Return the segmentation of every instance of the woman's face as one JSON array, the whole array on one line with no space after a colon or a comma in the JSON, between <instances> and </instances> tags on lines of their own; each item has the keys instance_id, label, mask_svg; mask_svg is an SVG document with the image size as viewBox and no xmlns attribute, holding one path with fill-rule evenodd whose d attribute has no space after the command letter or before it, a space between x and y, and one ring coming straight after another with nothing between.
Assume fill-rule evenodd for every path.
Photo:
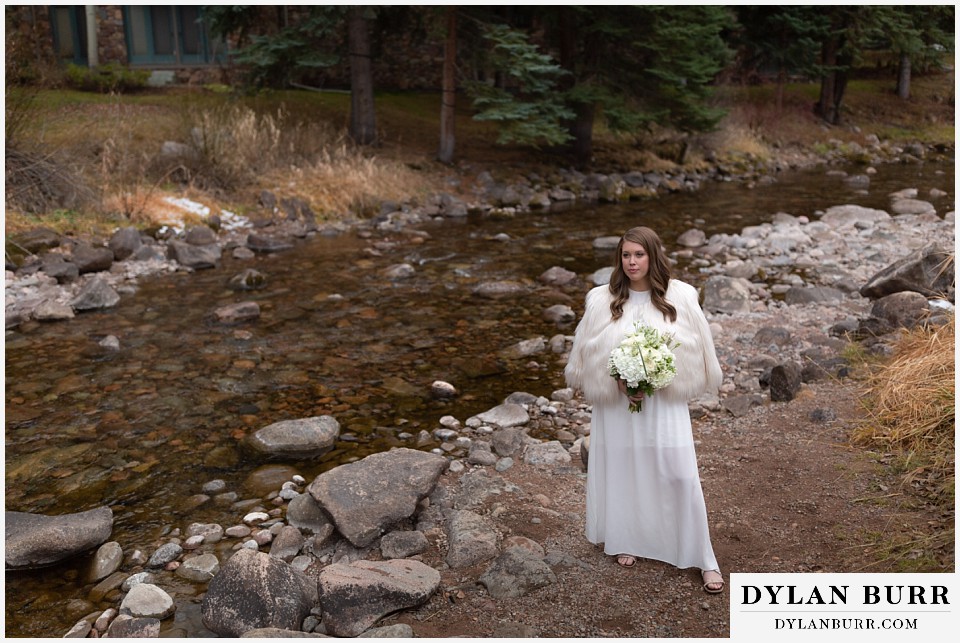
<instances>
[{"instance_id":1,"label":"woman's face","mask_svg":"<svg viewBox=\"0 0 960 643\"><path fill-rule=\"evenodd\" d=\"M630 283L630 289L639 291L650 290L649 269L649 257L641 244L629 241L624 241L622 248L621 257L622 268Z\"/></svg>"}]
</instances>

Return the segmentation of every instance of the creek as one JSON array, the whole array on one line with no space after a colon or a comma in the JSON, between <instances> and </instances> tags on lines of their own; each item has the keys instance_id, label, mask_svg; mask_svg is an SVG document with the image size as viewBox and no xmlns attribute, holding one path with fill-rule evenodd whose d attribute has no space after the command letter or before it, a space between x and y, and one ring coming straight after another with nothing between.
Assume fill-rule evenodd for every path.
<instances>
[{"instance_id":1,"label":"creek","mask_svg":"<svg viewBox=\"0 0 960 643\"><path fill-rule=\"evenodd\" d=\"M522 213L510 218L474 216L412 226L430 236L373 232L368 240L352 232L333 238L318 236L299 242L293 250L239 262L228 255L217 269L145 278L111 310L83 313L67 323L28 323L5 334L5 509L60 515L109 504L115 515L113 539L127 552L140 548L149 557L167 530L200 521L236 525L243 512L211 503L195 508L187 501L209 480L222 479L243 498L258 497L244 485L250 473L265 463L241 448L241 437L279 420L330 414L340 422L343 431L335 450L314 462L286 462L309 481L327 469L397 445L410 446L420 430L432 431L445 414L462 420L497 405L514 390L546 396L563 385L560 357L549 351L519 360L502 359L500 351L524 339L574 333L572 324L563 328L544 320L543 309L560 302L580 311L586 286L570 289L545 287L536 278L554 265L576 272L585 285L594 271L611 264L612 252L595 252L592 241L641 224L657 229L668 249L685 230L696 227L711 235L769 221L777 211L814 218L816 211L847 203L888 210L888 193L913 186L924 200L932 187L951 195L934 202L942 216L954 193L954 165L881 165L865 195L819 169L782 175L775 183L749 189L740 183L705 183L699 191L618 205L582 205L559 211ZM70 602L86 596L79 559L47 569L6 574L6 633L11 636L60 636L89 611ZM214 308L243 300L257 301L263 314L254 322L229 327L210 320ZM242 294L225 287L230 277L251 266L267 276L266 287ZM477 285L506 280L523 283L526 294L493 299L474 294ZM429 387L435 379L453 383L460 395L452 401L432 398ZM398 262L415 266L413 277L391 281L380 273ZM689 263L678 264L679 277L699 286L703 279ZM102 349L97 343L109 334L119 338L119 351Z\"/></svg>"}]
</instances>

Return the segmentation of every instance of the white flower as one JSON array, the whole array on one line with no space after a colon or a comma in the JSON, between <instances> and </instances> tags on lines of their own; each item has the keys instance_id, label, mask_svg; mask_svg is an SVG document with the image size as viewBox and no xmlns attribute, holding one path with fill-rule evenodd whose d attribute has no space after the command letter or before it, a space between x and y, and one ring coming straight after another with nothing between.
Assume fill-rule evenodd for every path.
<instances>
[{"instance_id":1,"label":"white flower","mask_svg":"<svg viewBox=\"0 0 960 643\"><path fill-rule=\"evenodd\" d=\"M675 357L671 349L680 345L671 335L663 333L652 327L636 322L634 331L626 336L610 354L609 363L611 376L624 380L631 395L641 391L647 396L671 383L676 375ZM642 402L630 404L630 410L634 412L642 410Z\"/></svg>"}]
</instances>

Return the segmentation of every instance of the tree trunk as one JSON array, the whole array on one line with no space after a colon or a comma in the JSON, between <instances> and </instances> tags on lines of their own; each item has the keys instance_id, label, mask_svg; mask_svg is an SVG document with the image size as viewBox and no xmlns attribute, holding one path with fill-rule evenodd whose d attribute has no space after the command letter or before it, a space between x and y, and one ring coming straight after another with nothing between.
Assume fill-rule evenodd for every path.
<instances>
[{"instance_id":1,"label":"tree trunk","mask_svg":"<svg viewBox=\"0 0 960 643\"><path fill-rule=\"evenodd\" d=\"M457 47L456 7L448 6L446 10L447 14L447 32L445 42L442 87L440 146L438 160L444 163L452 163L455 149L455 111L456 85L455 66Z\"/></svg>"},{"instance_id":2,"label":"tree trunk","mask_svg":"<svg viewBox=\"0 0 960 643\"><path fill-rule=\"evenodd\" d=\"M579 104L575 106L576 117L570 127L570 133L574 137L573 150L574 157L579 164L585 164L589 163L592 157L592 132L595 110L594 104Z\"/></svg>"},{"instance_id":3,"label":"tree trunk","mask_svg":"<svg viewBox=\"0 0 960 643\"><path fill-rule=\"evenodd\" d=\"M351 108L349 134L358 145L371 145L377 142L374 95L371 62L371 51L368 20L364 14L365 7L357 6L350 9L348 19L348 38L351 87Z\"/></svg>"},{"instance_id":4,"label":"tree trunk","mask_svg":"<svg viewBox=\"0 0 960 643\"><path fill-rule=\"evenodd\" d=\"M595 105L580 103L571 106L576 113L576 117L569 125L568 131L573 138L572 152L577 163L582 165L588 163L592 156L592 131L595 109ZM559 40L560 62L561 67L571 72L569 79L564 85L564 89L570 90L577 82L575 72L578 55L578 39L576 17L571 9L563 7L560 14L559 29ZM585 51L589 51L590 47L584 47ZM588 66L590 61L585 61Z\"/></svg>"},{"instance_id":5,"label":"tree trunk","mask_svg":"<svg viewBox=\"0 0 960 643\"><path fill-rule=\"evenodd\" d=\"M901 53L899 61L897 86L896 91L898 98L905 100L910 99L911 69L911 60L909 55L905 53Z\"/></svg>"},{"instance_id":6,"label":"tree trunk","mask_svg":"<svg viewBox=\"0 0 960 643\"><path fill-rule=\"evenodd\" d=\"M836 70L838 45L836 37L829 35L822 45L821 56L821 64L826 69L821 80L820 96L815 108L815 112L828 123L834 123L836 115L834 111L837 74Z\"/></svg>"}]
</instances>

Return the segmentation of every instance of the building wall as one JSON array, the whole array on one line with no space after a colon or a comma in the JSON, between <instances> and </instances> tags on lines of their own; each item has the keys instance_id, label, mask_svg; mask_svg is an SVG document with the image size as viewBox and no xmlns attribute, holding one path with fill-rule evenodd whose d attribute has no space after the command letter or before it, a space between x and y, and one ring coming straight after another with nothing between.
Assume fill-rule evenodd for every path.
<instances>
[{"instance_id":1,"label":"building wall","mask_svg":"<svg viewBox=\"0 0 960 643\"><path fill-rule=\"evenodd\" d=\"M372 61L375 86L379 89L440 89L442 76L443 44L438 37L430 38L399 30L382 39L372 35L377 52ZM9 59L12 51L25 57L25 62L44 59L53 64L53 39L48 7L43 5L9 5L5 7L8 40L7 53ZM98 54L99 64L114 63L128 65L128 59L122 5L96 5ZM178 83L191 84L238 81L243 71L229 62L225 67L218 64L199 66L150 66L157 69L172 70ZM348 88L350 84L349 65L345 55L345 30L343 36L330 42L329 47L344 56L341 63L317 72L314 83L325 88ZM276 31L280 20L297 21L305 10L295 6L283 7L265 6L261 29L265 32ZM238 43L233 42L228 45L234 49Z\"/></svg>"}]
</instances>

